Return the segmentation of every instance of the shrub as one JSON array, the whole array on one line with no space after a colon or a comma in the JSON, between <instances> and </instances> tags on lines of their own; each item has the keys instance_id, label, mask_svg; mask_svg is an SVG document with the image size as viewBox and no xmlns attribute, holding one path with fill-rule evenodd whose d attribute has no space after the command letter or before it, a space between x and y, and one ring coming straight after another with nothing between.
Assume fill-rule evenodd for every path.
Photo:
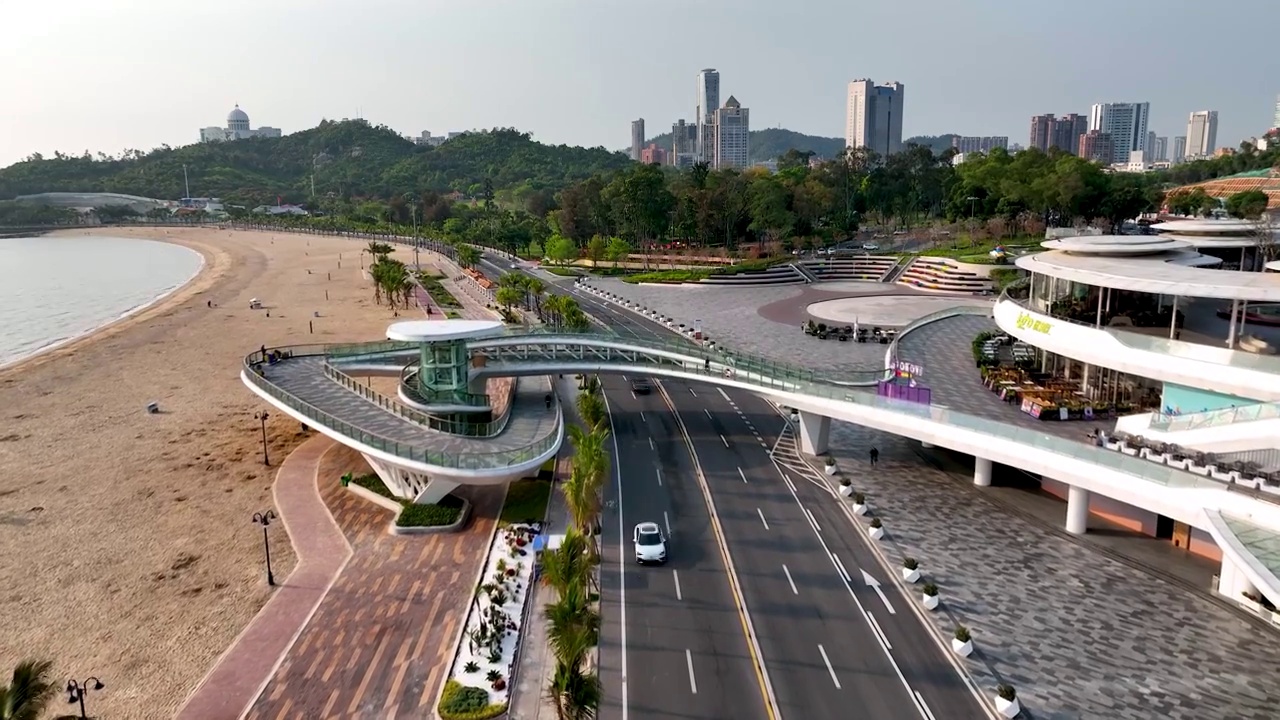
<instances>
[{"instance_id":1,"label":"shrub","mask_svg":"<svg viewBox=\"0 0 1280 720\"><path fill-rule=\"evenodd\" d=\"M998 684L997 691L998 696L1003 699L1010 702L1016 698L1016 691L1014 687L1008 684Z\"/></svg>"},{"instance_id":2,"label":"shrub","mask_svg":"<svg viewBox=\"0 0 1280 720\"><path fill-rule=\"evenodd\" d=\"M504 713L507 708L506 703L494 704L489 703L490 693L483 688L463 685L455 680L451 679L447 681L438 706L439 717L443 720L488 720Z\"/></svg>"},{"instance_id":3,"label":"shrub","mask_svg":"<svg viewBox=\"0 0 1280 720\"><path fill-rule=\"evenodd\" d=\"M825 463L827 467L835 466L837 461L833 456L827 456Z\"/></svg>"},{"instance_id":4,"label":"shrub","mask_svg":"<svg viewBox=\"0 0 1280 720\"><path fill-rule=\"evenodd\" d=\"M842 478L840 481L841 486L848 487L852 485L851 479L847 478Z\"/></svg>"},{"instance_id":5,"label":"shrub","mask_svg":"<svg viewBox=\"0 0 1280 720\"><path fill-rule=\"evenodd\" d=\"M463 505L461 500L452 496L447 496L436 504L420 504L410 503L405 505L396 521L398 527L422 527L447 526L457 521L460 516Z\"/></svg>"},{"instance_id":6,"label":"shrub","mask_svg":"<svg viewBox=\"0 0 1280 720\"><path fill-rule=\"evenodd\" d=\"M349 475L343 478L348 478L347 482L352 483L360 487L373 492L379 495L396 501L401 503L401 498L394 495L387 487L380 477L375 474L372 473L349 479Z\"/></svg>"},{"instance_id":7,"label":"shrub","mask_svg":"<svg viewBox=\"0 0 1280 720\"><path fill-rule=\"evenodd\" d=\"M971 641L972 637L968 628L962 625L957 625L954 634L955 639L963 643Z\"/></svg>"},{"instance_id":8,"label":"shrub","mask_svg":"<svg viewBox=\"0 0 1280 720\"><path fill-rule=\"evenodd\" d=\"M922 589L924 595L931 596L936 596L938 593L938 589L937 585L931 582L929 582L924 585Z\"/></svg>"},{"instance_id":9,"label":"shrub","mask_svg":"<svg viewBox=\"0 0 1280 720\"><path fill-rule=\"evenodd\" d=\"M474 661L469 661L464 664L464 672L468 673L472 673L477 672L479 668L478 664Z\"/></svg>"},{"instance_id":10,"label":"shrub","mask_svg":"<svg viewBox=\"0 0 1280 720\"><path fill-rule=\"evenodd\" d=\"M490 682L495 682L500 679L501 679L502 675L500 671L496 670L489 670L486 675L486 680Z\"/></svg>"},{"instance_id":11,"label":"shrub","mask_svg":"<svg viewBox=\"0 0 1280 720\"><path fill-rule=\"evenodd\" d=\"M864 494L860 492L854 493L853 500L854 504L863 505L866 499Z\"/></svg>"},{"instance_id":12,"label":"shrub","mask_svg":"<svg viewBox=\"0 0 1280 720\"><path fill-rule=\"evenodd\" d=\"M882 528L882 523L879 518L873 518L870 523L871 528Z\"/></svg>"},{"instance_id":13,"label":"shrub","mask_svg":"<svg viewBox=\"0 0 1280 720\"><path fill-rule=\"evenodd\" d=\"M903 567L909 570L914 570L918 569L918 562L913 557L908 557L903 560Z\"/></svg>"}]
</instances>

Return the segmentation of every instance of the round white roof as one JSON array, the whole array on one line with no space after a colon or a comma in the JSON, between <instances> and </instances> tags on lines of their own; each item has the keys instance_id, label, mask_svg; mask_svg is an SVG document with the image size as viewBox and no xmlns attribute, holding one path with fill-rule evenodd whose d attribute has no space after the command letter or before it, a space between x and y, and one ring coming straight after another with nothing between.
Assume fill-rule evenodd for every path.
<instances>
[{"instance_id":1,"label":"round white roof","mask_svg":"<svg viewBox=\"0 0 1280 720\"><path fill-rule=\"evenodd\" d=\"M1183 250L1191 247L1190 243L1166 237L1152 236L1102 235L1098 236L1076 236L1041 242L1043 248L1076 254L1104 256L1130 256L1149 255L1178 250Z\"/></svg>"},{"instance_id":2,"label":"round white roof","mask_svg":"<svg viewBox=\"0 0 1280 720\"><path fill-rule=\"evenodd\" d=\"M397 322L389 326L386 334L388 339L396 341L415 342L428 342L459 339L465 339L490 336L502 331L505 323L495 320L471 320L450 319L446 320L425 320Z\"/></svg>"},{"instance_id":3,"label":"round white roof","mask_svg":"<svg viewBox=\"0 0 1280 720\"><path fill-rule=\"evenodd\" d=\"M228 123L239 122L248 122L249 118L247 114L236 105L234 109L228 114L227 119Z\"/></svg>"},{"instance_id":4,"label":"round white roof","mask_svg":"<svg viewBox=\"0 0 1280 720\"><path fill-rule=\"evenodd\" d=\"M1254 231L1258 225L1255 221L1239 219L1200 219L1174 220L1156 224L1150 227L1160 232L1172 232L1188 234L1229 234L1238 235L1247 234Z\"/></svg>"}]
</instances>

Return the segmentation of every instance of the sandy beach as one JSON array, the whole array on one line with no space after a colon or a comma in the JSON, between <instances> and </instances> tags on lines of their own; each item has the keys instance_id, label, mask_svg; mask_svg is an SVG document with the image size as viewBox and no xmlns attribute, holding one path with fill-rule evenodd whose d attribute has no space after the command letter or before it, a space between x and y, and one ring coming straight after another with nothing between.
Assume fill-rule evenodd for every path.
<instances>
[{"instance_id":1,"label":"sandy beach","mask_svg":"<svg viewBox=\"0 0 1280 720\"><path fill-rule=\"evenodd\" d=\"M201 251L207 263L198 277L160 303L92 335L0 371L0 549L7 560L0 569L0 666L5 672L23 657L53 659L57 681L97 675L107 688L89 697L90 715L112 718L170 717L267 598L261 528L251 523L253 513L270 508L274 470L303 438L299 424L274 411L267 426L272 467L263 467L260 428L253 413L270 408L244 387L238 376L243 357L261 345L378 340L392 318L387 306L375 305L371 283L361 278L360 241L331 237L192 229L113 229L110 234L165 240ZM287 575L295 560L281 522L271 526L272 562L278 579ZM161 414L146 414L146 403L159 401ZM253 296L262 300L265 311L247 309ZM399 250L399 258L411 263L413 254Z\"/></svg>"}]
</instances>

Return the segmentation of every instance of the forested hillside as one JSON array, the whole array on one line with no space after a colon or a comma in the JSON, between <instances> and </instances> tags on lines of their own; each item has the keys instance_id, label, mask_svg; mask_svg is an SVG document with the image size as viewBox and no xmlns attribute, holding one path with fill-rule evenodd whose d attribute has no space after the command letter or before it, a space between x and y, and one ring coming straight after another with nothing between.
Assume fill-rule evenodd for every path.
<instances>
[{"instance_id":1,"label":"forested hillside","mask_svg":"<svg viewBox=\"0 0 1280 720\"><path fill-rule=\"evenodd\" d=\"M287 202L305 202L311 195L312 176L317 196L389 198L395 194L456 191L479 196L487 179L493 189L519 194L540 190L553 191L601 172L623 168L629 161L625 156L602 149L544 145L513 129L500 129L466 134L435 148L416 146L389 128L357 120L322 122L318 127L279 138L257 138L224 143L197 144L178 148L163 147L147 153L129 151L121 158L61 155L49 158L37 155L0 170L0 200L43 192L112 192L164 199L180 198L185 194L183 169L186 165L192 195L218 197L230 203L256 204L274 202L279 195Z\"/></svg>"}]
</instances>

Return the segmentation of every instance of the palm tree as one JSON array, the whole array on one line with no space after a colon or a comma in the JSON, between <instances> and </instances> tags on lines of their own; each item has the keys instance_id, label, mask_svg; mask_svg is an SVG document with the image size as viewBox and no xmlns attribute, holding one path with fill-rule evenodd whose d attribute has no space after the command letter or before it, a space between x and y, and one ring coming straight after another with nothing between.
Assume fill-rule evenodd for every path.
<instances>
[{"instance_id":1,"label":"palm tree","mask_svg":"<svg viewBox=\"0 0 1280 720\"><path fill-rule=\"evenodd\" d=\"M52 668L52 661L25 660L14 668L9 686L0 686L0 720L35 720L44 713L46 707L57 692L57 687L48 679Z\"/></svg>"},{"instance_id":2,"label":"palm tree","mask_svg":"<svg viewBox=\"0 0 1280 720\"><path fill-rule=\"evenodd\" d=\"M558 596L563 596L571 587L585 587L593 571L587 555L587 542L584 536L571 527L565 535L558 549L543 552L540 576L545 584L556 590Z\"/></svg>"},{"instance_id":3,"label":"palm tree","mask_svg":"<svg viewBox=\"0 0 1280 720\"><path fill-rule=\"evenodd\" d=\"M457 248L457 260L460 265L465 268L472 267L481 260L481 253L474 246L462 244Z\"/></svg>"},{"instance_id":4,"label":"palm tree","mask_svg":"<svg viewBox=\"0 0 1280 720\"><path fill-rule=\"evenodd\" d=\"M575 462L569 477L562 486L562 492L576 528L585 536L591 536L599 521L600 507L600 483L595 481L589 469ZM589 544L594 558L594 541Z\"/></svg>"}]
</instances>

